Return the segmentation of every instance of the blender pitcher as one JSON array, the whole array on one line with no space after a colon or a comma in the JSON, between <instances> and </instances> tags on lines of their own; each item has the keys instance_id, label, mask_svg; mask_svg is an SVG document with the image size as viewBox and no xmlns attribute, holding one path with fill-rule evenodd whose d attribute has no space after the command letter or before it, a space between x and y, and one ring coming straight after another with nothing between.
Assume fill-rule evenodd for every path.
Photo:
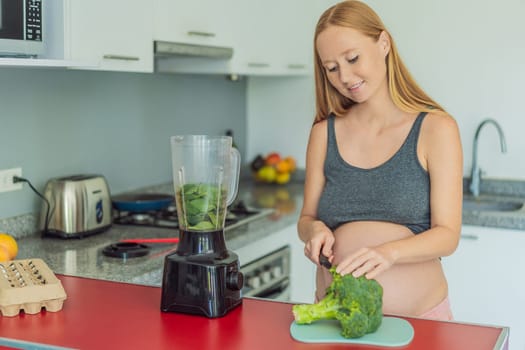
<instances>
[{"instance_id":1,"label":"blender pitcher","mask_svg":"<svg viewBox=\"0 0 525 350\"><path fill-rule=\"evenodd\" d=\"M228 136L217 136L190 135L186 136L175 136L171 138L173 172L175 196L179 225L182 231L215 231L224 229L227 206L233 202L237 194L240 165L240 154L232 145L232 138Z\"/></svg>"},{"instance_id":2,"label":"blender pitcher","mask_svg":"<svg viewBox=\"0 0 525 350\"><path fill-rule=\"evenodd\" d=\"M227 249L224 236L224 228L227 206L231 204L236 196L238 187L240 164L240 156L238 151L232 147L232 137L226 136L187 135L171 137L172 158L175 198L179 223L179 242L175 252L165 257L162 285L161 310L165 312L180 312L215 317L223 316L229 311L242 303L241 292L243 285L243 277L237 255Z\"/></svg>"}]
</instances>

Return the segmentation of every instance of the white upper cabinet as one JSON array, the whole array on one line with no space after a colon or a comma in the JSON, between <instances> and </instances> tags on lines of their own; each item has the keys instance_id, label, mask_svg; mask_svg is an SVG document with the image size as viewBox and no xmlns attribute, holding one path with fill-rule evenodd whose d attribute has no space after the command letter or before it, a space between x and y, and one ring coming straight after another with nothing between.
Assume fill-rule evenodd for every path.
<instances>
[{"instance_id":1,"label":"white upper cabinet","mask_svg":"<svg viewBox=\"0 0 525 350\"><path fill-rule=\"evenodd\" d=\"M64 0L64 9L65 25L64 53L65 59L87 63L86 66L77 68L117 71L140 72L153 72L153 59L152 18L153 8L151 2L144 1L110 0L112 1L96 0L83 1L75 0Z\"/></svg>"},{"instance_id":2,"label":"white upper cabinet","mask_svg":"<svg viewBox=\"0 0 525 350\"><path fill-rule=\"evenodd\" d=\"M239 0L238 3L239 12L243 14L237 19L237 24L241 29L236 34L236 39L237 43L234 56L232 60L232 71L239 74L268 75L276 72L277 68L280 64L280 57L283 53L277 52L278 42L284 38L276 37L283 14L272 7L272 1L266 2L251 0Z\"/></svg>"},{"instance_id":3,"label":"white upper cabinet","mask_svg":"<svg viewBox=\"0 0 525 350\"><path fill-rule=\"evenodd\" d=\"M229 46L233 46L232 35L232 31L233 27L231 21L234 20L229 12L232 8L233 0L224 0L220 1L208 0L194 1L196 0L154 0L154 18L153 25L154 29L153 34L154 40L163 41L196 44L196 45Z\"/></svg>"},{"instance_id":4,"label":"white upper cabinet","mask_svg":"<svg viewBox=\"0 0 525 350\"><path fill-rule=\"evenodd\" d=\"M239 7L244 15L239 17L239 24L242 29L237 32L238 46L233 61L233 68L242 74L259 75L299 75L310 74L312 69L312 54L310 44L312 38L316 13L306 2L298 0L281 1L277 0L260 1L256 0L240 0Z\"/></svg>"},{"instance_id":5,"label":"white upper cabinet","mask_svg":"<svg viewBox=\"0 0 525 350\"><path fill-rule=\"evenodd\" d=\"M153 0L153 40L159 42L163 42L232 49L234 48L234 31L239 29L234 24L236 19L235 4L236 0L224 0L220 1L208 0ZM213 58L187 54L179 54L169 57L163 54L161 58L157 54L156 71L163 72L213 74L226 74L230 72L231 58Z\"/></svg>"},{"instance_id":6,"label":"white upper cabinet","mask_svg":"<svg viewBox=\"0 0 525 350\"><path fill-rule=\"evenodd\" d=\"M59 61L34 60L46 65L67 66L79 69L137 72L166 72L212 74L236 74L254 76L274 76L307 75L312 74L312 39L314 27L319 11L316 4L299 0L220 0L156 0L150 1L104 0L56 0L53 11L56 18L49 28L57 28L49 39L50 54L43 58L53 58ZM155 42L177 43L176 47L164 45L165 52L154 56ZM26 61L3 60L5 65L19 64L28 65Z\"/></svg>"},{"instance_id":7,"label":"white upper cabinet","mask_svg":"<svg viewBox=\"0 0 525 350\"><path fill-rule=\"evenodd\" d=\"M219 2L210 0L196 1L155 0L154 21L154 40L201 45L233 47L233 56L229 59L214 59L198 57L181 57L157 59L157 67L159 71L256 75L303 75L311 73L312 62L311 45L314 24L317 14L313 7L299 0L280 1L276 0L224 0Z\"/></svg>"}]
</instances>

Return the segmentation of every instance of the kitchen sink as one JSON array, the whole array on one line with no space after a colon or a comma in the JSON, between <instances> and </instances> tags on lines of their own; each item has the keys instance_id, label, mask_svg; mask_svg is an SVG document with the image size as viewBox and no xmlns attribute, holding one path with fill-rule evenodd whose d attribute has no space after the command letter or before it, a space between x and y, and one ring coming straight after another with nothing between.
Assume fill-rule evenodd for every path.
<instances>
[{"instance_id":1,"label":"kitchen sink","mask_svg":"<svg viewBox=\"0 0 525 350\"><path fill-rule=\"evenodd\" d=\"M516 211L522 209L524 204L523 202L510 201L506 200L501 200L482 198L463 198L463 211L490 211L505 212Z\"/></svg>"}]
</instances>

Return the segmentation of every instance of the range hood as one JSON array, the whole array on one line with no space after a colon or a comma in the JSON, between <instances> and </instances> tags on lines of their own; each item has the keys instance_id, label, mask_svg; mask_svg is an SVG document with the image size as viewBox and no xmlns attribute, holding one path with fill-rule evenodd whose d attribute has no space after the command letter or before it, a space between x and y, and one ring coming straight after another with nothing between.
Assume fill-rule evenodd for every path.
<instances>
[{"instance_id":1,"label":"range hood","mask_svg":"<svg viewBox=\"0 0 525 350\"><path fill-rule=\"evenodd\" d=\"M231 59L233 55L233 48L229 47L212 46L191 44L174 42L158 41L154 41L154 49L155 57L159 58L178 57L196 57L223 60Z\"/></svg>"}]
</instances>

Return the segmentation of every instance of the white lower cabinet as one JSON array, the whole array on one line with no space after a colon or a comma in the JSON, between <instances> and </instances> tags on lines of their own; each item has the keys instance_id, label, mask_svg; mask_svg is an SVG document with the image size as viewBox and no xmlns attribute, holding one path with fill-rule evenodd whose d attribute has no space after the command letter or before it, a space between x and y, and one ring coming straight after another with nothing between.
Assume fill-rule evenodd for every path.
<instances>
[{"instance_id":1,"label":"white lower cabinet","mask_svg":"<svg viewBox=\"0 0 525 350\"><path fill-rule=\"evenodd\" d=\"M463 226L459 246L455 253L448 257L444 257L442 261L449 285L449 294L455 321L504 326L510 327L509 350L525 350L525 319L523 315L525 311L525 256L523 252L525 245L525 231L473 226Z\"/></svg>"},{"instance_id":2,"label":"white lower cabinet","mask_svg":"<svg viewBox=\"0 0 525 350\"><path fill-rule=\"evenodd\" d=\"M304 254L304 243L299 239L296 226L294 225L287 230L290 237L292 251L291 252L291 269L290 278L291 292L290 301L298 303L313 303L315 298L315 283L316 265L311 262Z\"/></svg>"}]
</instances>

